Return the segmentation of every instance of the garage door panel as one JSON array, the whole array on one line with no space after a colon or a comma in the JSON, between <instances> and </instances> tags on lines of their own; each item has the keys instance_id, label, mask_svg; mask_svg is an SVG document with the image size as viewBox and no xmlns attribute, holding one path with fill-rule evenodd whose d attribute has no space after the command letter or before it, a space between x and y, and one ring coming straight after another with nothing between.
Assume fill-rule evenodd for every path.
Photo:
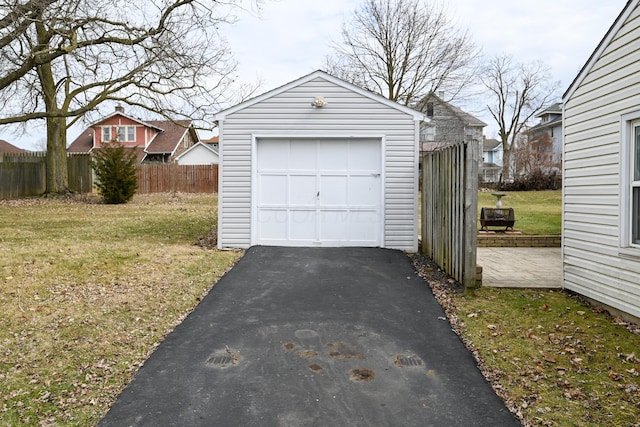
<instances>
[{"instance_id":1,"label":"garage door panel","mask_svg":"<svg viewBox=\"0 0 640 427\"><path fill-rule=\"evenodd\" d=\"M316 240L317 230L317 212L309 210L293 210L290 212L289 231L289 239L296 241L307 241L307 242Z\"/></svg>"},{"instance_id":2,"label":"garage door panel","mask_svg":"<svg viewBox=\"0 0 640 427\"><path fill-rule=\"evenodd\" d=\"M258 225L260 233L259 237L260 241L270 241L281 240L287 236L288 218L288 210L271 210L261 209L258 213Z\"/></svg>"},{"instance_id":3,"label":"garage door panel","mask_svg":"<svg viewBox=\"0 0 640 427\"><path fill-rule=\"evenodd\" d=\"M348 171L348 145L343 140L324 140L320 142L318 157L318 168L322 171Z\"/></svg>"},{"instance_id":4,"label":"garage door panel","mask_svg":"<svg viewBox=\"0 0 640 427\"><path fill-rule=\"evenodd\" d=\"M370 232L371 228L380 222L379 214L378 212L364 211L352 211L350 214L350 227L351 239L359 241L364 241L371 240L371 234Z\"/></svg>"},{"instance_id":5,"label":"garage door panel","mask_svg":"<svg viewBox=\"0 0 640 427\"><path fill-rule=\"evenodd\" d=\"M349 240L349 213L345 211L322 211L320 214L320 241L329 241L334 242L343 241L345 242Z\"/></svg>"},{"instance_id":6,"label":"garage door panel","mask_svg":"<svg viewBox=\"0 0 640 427\"><path fill-rule=\"evenodd\" d=\"M369 176L352 176L349 184L349 200L352 206L366 206L375 207L379 204L380 193L379 186L380 180L379 176L367 175Z\"/></svg>"},{"instance_id":7,"label":"garage door panel","mask_svg":"<svg viewBox=\"0 0 640 427\"><path fill-rule=\"evenodd\" d=\"M353 173L359 171L379 171L381 162L381 151L378 144L372 144L372 141L368 140L357 140L351 142L349 146L349 160L348 169Z\"/></svg>"},{"instance_id":8,"label":"garage door panel","mask_svg":"<svg viewBox=\"0 0 640 427\"><path fill-rule=\"evenodd\" d=\"M289 140L264 140L258 146L258 169L260 172L273 171L280 171L288 169L288 156L282 153L288 153L289 149Z\"/></svg>"},{"instance_id":9,"label":"garage door panel","mask_svg":"<svg viewBox=\"0 0 640 427\"><path fill-rule=\"evenodd\" d=\"M261 175L259 178L259 185L261 189L259 196L259 202L262 206L271 205L271 206L276 205L285 206L288 204L287 195L287 176L283 175Z\"/></svg>"},{"instance_id":10,"label":"garage door panel","mask_svg":"<svg viewBox=\"0 0 640 427\"><path fill-rule=\"evenodd\" d=\"M319 191L320 195L319 204L320 202L320 208L338 206L346 207L349 203L348 196L348 185L349 181L347 176L320 176L320 187Z\"/></svg>"},{"instance_id":11,"label":"garage door panel","mask_svg":"<svg viewBox=\"0 0 640 427\"><path fill-rule=\"evenodd\" d=\"M315 143L311 141L302 141L299 143L293 143L290 145L289 158L290 170L295 171L301 170L308 171L313 171L317 170L317 155L310 155L310 151L315 147Z\"/></svg>"},{"instance_id":12,"label":"garage door panel","mask_svg":"<svg viewBox=\"0 0 640 427\"><path fill-rule=\"evenodd\" d=\"M291 207L297 206L310 207L315 207L317 200L317 179L315 175L290 175L289 180L290 184L288 189L289 195L289 202ZM282 191L286 192L287 188L283 186Z\"/></svg>"}]
</instances>

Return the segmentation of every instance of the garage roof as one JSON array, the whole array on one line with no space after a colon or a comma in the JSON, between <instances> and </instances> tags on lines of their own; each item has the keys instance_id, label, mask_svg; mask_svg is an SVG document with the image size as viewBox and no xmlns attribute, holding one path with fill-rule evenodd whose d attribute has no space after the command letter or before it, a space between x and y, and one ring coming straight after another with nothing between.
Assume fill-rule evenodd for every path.
<instances>
[{"instance_id":1,"label":"garage roof","mask_svg":"<svg viewBox=\"0 0 640 427\"><path fill-rule=\"evenodd\" d=\"M321 70L317 70L309 74L298 79L234 106L219 112L215 115L214 120L219 121L224 120L228 115L247 108L260 102L308 82L317 78L321 78L332 83L359 94L372 100L405 113L414 117L415 120L424 121L429 121L425 114L390 100L382 96L333 76Z\"/></svg>"}]
</instances>

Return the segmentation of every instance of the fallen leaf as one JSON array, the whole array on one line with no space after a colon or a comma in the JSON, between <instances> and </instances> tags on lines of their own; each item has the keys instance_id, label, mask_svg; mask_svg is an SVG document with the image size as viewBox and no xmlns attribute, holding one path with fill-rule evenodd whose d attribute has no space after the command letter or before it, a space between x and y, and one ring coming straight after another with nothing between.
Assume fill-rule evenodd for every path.
<instances>
[{"instance_id":1,"label":"fallen leaf","mask_svg":"<svg viewBox=\"0 0 640 427\"><path fill-rule=\"evenodd\" d=\"M610 370L608 374L609 378L613 380L614 381L619 381L623 379L625 377L621 374L617 373L612 370Z\"/></svg>"}]
</instances>

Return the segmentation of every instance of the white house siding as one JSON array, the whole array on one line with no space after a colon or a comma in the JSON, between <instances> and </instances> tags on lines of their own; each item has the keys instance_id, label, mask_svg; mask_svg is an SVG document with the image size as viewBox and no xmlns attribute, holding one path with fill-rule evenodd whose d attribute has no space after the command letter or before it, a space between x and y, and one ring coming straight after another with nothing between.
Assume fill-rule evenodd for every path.
<instances>
[{"instance_id":1,"label":"white house siding","mask_svg":"<svg viewBox=\"0 0 640 427\"><path fill-rule=\"evenodd\" d=\"M322 78L318 77L231 113L222 120L220 132L221 186L219 193L221 213L219 228L219 244L221 248L232 247L245 248L251 246L252 146L255 138L265 137L306 138L346 138L353 137L380 138L384 149L384 222L383 247L412 251L417 251L417 137L419 126L413 116ZM310 104L316 96L324 98L329 104L322 108L312 108Z\"/></svg>"},{"instance_id":2,"label":"white house siding","mask_svg":"<svg viewBox=\"0 0 640 427\"><path fill-rule=\"evenodd\" d=\"M640 56L640 10L636 9L606 47L589 72L565 101L564 120L563 224L564 280L565 287L619 310L640 318L640 256L623 256L620 252L620 232L621 228L620 207L622 194L620 189L621 115L630 112L640 111L640 72L637 60Z\"/></svg>"}]
</instances>

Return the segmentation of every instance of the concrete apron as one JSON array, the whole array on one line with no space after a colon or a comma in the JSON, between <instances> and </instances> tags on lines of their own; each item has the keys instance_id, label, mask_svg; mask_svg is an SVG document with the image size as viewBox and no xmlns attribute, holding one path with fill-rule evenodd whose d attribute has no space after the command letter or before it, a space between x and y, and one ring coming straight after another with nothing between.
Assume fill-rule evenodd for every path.
<instances>
[{"instance_id":1,"label":"concrete apron","mask_svg":"<svg viewBox=\"0 0 640 427\"><path fill-rule=\"evenodd\" d=\"M482 285L489 287L534 288L562 288L562 267L561 248L493 247L478 247L477 252L477 265L482 267Z\"/></svg>"},{"instance_id":2,"label":"concrete apron","mask_svg":"<svg viewBox=\"0 0 640 427\"><path fill-rule=\"evenodd\" d=\"M104 426L324 426L328 425L359 426L504 426L519 425L481 375L471 355L454 333L426 283L416 275L409 259L402 252L380 249L344 248L339 249L254 247L248 250L244 257L213 289L194 311L166 339L151 356L99 425Z\"/></svg>"}]
</instances>

